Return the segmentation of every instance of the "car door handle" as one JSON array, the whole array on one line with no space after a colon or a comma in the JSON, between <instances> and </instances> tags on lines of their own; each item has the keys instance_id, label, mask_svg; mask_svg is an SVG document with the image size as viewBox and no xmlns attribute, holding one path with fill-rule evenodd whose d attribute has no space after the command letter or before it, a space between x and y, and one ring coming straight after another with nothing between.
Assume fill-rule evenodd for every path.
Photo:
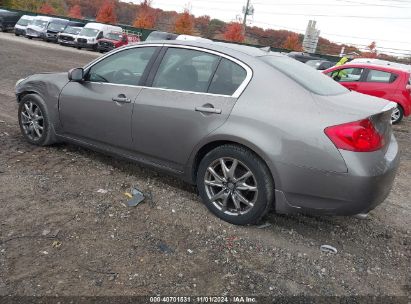
<instances>
[{"instance_id":1,"label":"car door handle","mask_svg":"<svg viewBox=\"0 0 411 304\"><path fill-rule=\"evenodd\" d=\"M197 107L196 106L195 111L206 113L221 114L222 112L222 110L220 109L218 109L210 107Z\"/></svg>"},{"instance_id":2,"label":"car door handle","mask_svg":"<svg viewBox=\"0 0 411 304\"><path fill-rule=\"evenodd\" d=\"M112 100L116 102L123 103L130 103L131 101L132 100L126 97L120 96L117 97L113 97Z\"/></svg>"}]
</instances>

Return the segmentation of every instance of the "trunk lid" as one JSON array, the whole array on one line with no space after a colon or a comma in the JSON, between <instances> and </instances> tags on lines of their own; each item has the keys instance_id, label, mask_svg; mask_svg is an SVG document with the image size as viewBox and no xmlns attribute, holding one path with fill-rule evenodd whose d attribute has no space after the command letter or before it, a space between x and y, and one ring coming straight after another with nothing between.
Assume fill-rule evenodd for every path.
<instances>
[{"instance_id":1,"label":"trunk lid","mask_svg":"<svg viewBox=\"0 0 411 304\"><path fill-rule=\"evenodd\" d=\"M383 99L355 92L350 92L346 94L331 96L326 96L314 95L314 99L319 108L323 123L325 127L357 121L364 119L369 118L378 132L383 136L385 143L383 150L385 152L391 139L392 133L391 115L393 110L396 106L396 103Z\"/></svg>"}]
</instances>

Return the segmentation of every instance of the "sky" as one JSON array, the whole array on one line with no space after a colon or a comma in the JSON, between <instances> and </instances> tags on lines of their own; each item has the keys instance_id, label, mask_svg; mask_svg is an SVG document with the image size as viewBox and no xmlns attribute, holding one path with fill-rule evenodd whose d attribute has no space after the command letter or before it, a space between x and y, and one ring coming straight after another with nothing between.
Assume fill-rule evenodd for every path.
<instances>
[{"instance_id":1,"label":"sky","mask_svg":"<svg viewBox=\"0 0 411 304\"><path fill-rule=\"evenodd\" d=\"M321 32L321 36L337 43L350 43L363 49L373 41L377 42L377 50L384 53L401 57L406 56L411 56L411 0L271 0L250 0L250 4L254 7L254 15L248 17L247 26L258 26L263 28L284 29L304 34L307 24L310 19L317 21L317 27ZM174 10L181 13L185 7L189 7L193 15L197 16L206 15L229 22L242 17L242 9L246 4L247 0L153 0L153 7L165 10ZM141 0L128 0L139 4Z\"/></svg>"}]
</instances>

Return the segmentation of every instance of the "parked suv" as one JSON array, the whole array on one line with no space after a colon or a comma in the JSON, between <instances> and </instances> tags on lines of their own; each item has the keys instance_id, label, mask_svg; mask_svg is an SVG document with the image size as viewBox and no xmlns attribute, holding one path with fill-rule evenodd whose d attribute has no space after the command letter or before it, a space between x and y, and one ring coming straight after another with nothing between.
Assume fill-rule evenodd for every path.
<instances>
[{"instance_id":1,"label":"parked suv","mask_svg":"<svg viewBox=\"0 0 411 304\"><path fill-rule=\"evenodd\" d=\"M40 38L42 39L46 37L47 33L47 29L50 23L58 21L64 21L65 19L49 17L47 16L36 16L33 20L33 21L28 24L26 31L26 37L30 39L35 38Z\"/></svg>"},{"instance_id":2,"label":"parked suv","mask_svg":"<svg viewBox=\"0 0 411 304\"><path fill-rule=\"evenodd\" d=\"M4 32L15 29L14 28L14 27L20 18L20 14L15 12L13 12L6 10L0 9L0 32L4 31Z\"/></svg>"},{"instance_id":3,"label":"parked suv","mask_svg":"<svg viewBox=\"0 0 411 304\"><path fill-rule=\"evenodd\" d=\"M83 28L84 27L74 26L70 26L70 25L66 27L63 32L59 33L57 36L58 43L61 45L70 46L74 46L76 45L76 41L75 41L78 35L81 31Z\"/></svg>"},{"instance_id":4,"label":"parked suv","mask_svg":"<svg viewBox=\"0 0 411 304\"><path fill-rule=\"evenodd\" d=\"M26 34L26 30L29 23L33 21L35 17L30 15L23 15L18 21L15 26L14 29L15 35L17 36L21 36L19 35L25 36Z\"/></svg>"},{"instance_id":5,"label":"parked suv","mask_svg":"<svg viewBox=\"0 0 411 304\"><path fill-rule=\"evenodd\" d=\"M396 67L391 67L371 64L357 63L351 63L328 69L323 72L350 90L386 99L397 103L397 107L392 114L392 120L393 124L399 123L404 116L409 116L411 111L411 85L410 72Z\"/></svg>"},{"instance_id":6,"label":"parked suv","mask_svg":"<svg viewBox=\"0 0 411 304\"><path fill-rule=\"evenodd\" d=\"M104 36L104 38L99 39L97 48L99 52L105 52L110 51L116 48L126 45L140 42L140 38L136 35L123 33L121 32L110 32Z\"/></svg>"},{"instance_id":7,"label":"parked suv","mask_svg":"<svg viewBox=\"0 0 411 304\"><path fill-rule=\"evenodd\" d=\"M54 20L50 22L47 28L47 31L43 39L44 40L48 42L58 42L58 34L64 31L67 26L73 26L84 27L84 23L66 20L62 19L64 20Z\"/></svg>"}]
</instances>

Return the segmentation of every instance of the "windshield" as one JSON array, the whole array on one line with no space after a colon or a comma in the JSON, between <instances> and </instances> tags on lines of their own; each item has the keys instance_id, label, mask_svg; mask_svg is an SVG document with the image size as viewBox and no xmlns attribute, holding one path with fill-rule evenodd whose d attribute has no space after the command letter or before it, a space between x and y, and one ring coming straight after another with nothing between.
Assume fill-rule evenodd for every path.
<instances>
[{"instance_id":1,"label":"windshield","mask_svg":"<svg viewBox=\"0 0 411 304\"><path fill-rule=\"evenodd\" d=\"M122 39L122 34L120 33L107 33L105 36L105 38L112 40L117 40L117 41Z\"/></svg>"},{"instance_id":2,"label":"windshield","mask_svg":"<svg viewBox=\"0 0 411 304\"><path fill-rule=\"evenodd\" d=\"M65 29L66 25L61 23L53 23L53 22L49 24L48 29L54 31L63 31Z\"/></svg>"},{"instance_id":3,"label":"windshield","mask_svg":"<svg viewBox=\"0 0 411 304\"><path fill-rule=\"evenodd\" d=\"M48 22L49 21L39 20L34 20L34 22L32 24L41 28L45 28L47 26Z\"/></svg>"},{"instance_id":4,"label":"windshield","mask_svg":"<svg viewBox=\"0 0 411 304\"><path fill-rule=\"evenodd\" d=\"M320 95L337 95L349 92L346 88L339 84L329 77L294 59L288 57L272 56L262 56L261 59L273 67L289 77L311 92Z\"/></svg>"},{"instance_id":5,"label":"windshield","mask_svg":"<svg viewBox=\"0 0 411 304\"><path fill-rule=\"evenodd\" d=\"M22 18L17 22L17 25L26 26L28 25L31 20Z\"/></svg>"},{"instance_id":6,"label":"windshield","mask_svg":"<svg viewBox=\"0 0 411 304\"><path fill-rule=\"evenodd\" d=\"M83 28L80 33L79 35L89 37L96 37L99 32L99 30L90 28Z\"/></svg>"},{"instance_id":7,"label":"windshield","mask_svg":"<svg viewBox=\"0 0 411 304\"><path fill-rule=\"evenodd\" d=\"M82 29L83 28L78 27L69 26L64 30L64 34L65 33L76 35L79 34Z\"/></svg>"}]
</instances>

